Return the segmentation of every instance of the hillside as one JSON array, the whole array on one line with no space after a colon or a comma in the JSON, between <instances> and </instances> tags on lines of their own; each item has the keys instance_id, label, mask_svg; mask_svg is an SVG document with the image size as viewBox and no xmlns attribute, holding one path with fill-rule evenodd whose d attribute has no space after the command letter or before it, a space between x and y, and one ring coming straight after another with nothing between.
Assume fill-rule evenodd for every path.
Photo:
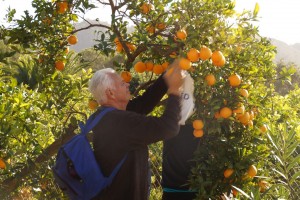
<instances>
[{"instance_id":1,"label":"hillside","mask_svg":"<svg viewBox=\"0 0 300 200\"><path fill-rule=\"evenodd\" d=\"M300 66L300 43L295 44L293 45L289 45L281 41L274 39L270 38L273 45L277 47L277 54L275 58L275 62L277 63L283 61L281 62L288 63L295 63L299 68ZM99 27L92 27L92 28L85 30L80 31L77 35L79 40L77 44L71 47L74 51L79 52L87 48L91 48L95 44L96 44L95 40L97 37L97 32L101 31L103 32L107 31L103 28ZM86 22L82 22L75 25L76 29L79 29L83 27L85 27L89 24ZM92 23L98 23L94 21L93 21ZM107 23L103 23L101 24L105 24Z\"/></svg>"},{"instance_id":2,"label":"hillside","mask_svg":"<svg viewBox=\"0 0 300 200\"><path fill-rule=\"evenodd\" d=\"M271 39L272 44L277 47L277 54L275 60L276 63L281 61L285 63L295 63L299 68L300 66L300 43L295 44L293 45L289 45L281 41L275 39Z\"/></svg>"},{"instance_id":3,"label":"hillside","mask_svg":"<svg viewBox=\"0 0 300 200\"><path fill-rule=\"evenodd\" d=\"M92 47L96 44L95 40L97 39L99 30L100 31L104 32L107 30L105 29L100 27L94 26L96 27L91 27L90 29L82 30L77 33L78 41L78 43L77 44L70 47L70 49L74 50L75 52L79 52L87 48L91 48ZM80 29L88 26L89 25L88 22L83 22L75 24L76 29ZM91 23L95 24L100 23L105 25L109 25L108 23L102 22L91 21Z\"/></svg>"}]
</instances>

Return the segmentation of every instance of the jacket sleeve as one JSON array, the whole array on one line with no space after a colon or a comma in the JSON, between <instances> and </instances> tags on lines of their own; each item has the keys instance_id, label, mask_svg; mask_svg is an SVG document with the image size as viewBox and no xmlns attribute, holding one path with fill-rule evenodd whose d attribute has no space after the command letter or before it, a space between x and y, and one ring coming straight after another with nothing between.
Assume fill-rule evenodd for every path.
<instances>
[{"instance_id":1,"label":"jacket sleeve","mask_svg":"<svg viewBox=\"0 0 300 200\"><path fill-rule=\"evenodd\" d=\"M129 101L126 110L131 111L133 111L142 114L149 114L159 102L166 93L168 88L163 78L163 74L141 95Z\"/></svg>"},{"instance_id":2,"label":"jacket sleeve","mask_svg":"<svg viewBox=\"0 0 300 200\"><path fill-rule=\"evenodd\" d=\"M119 137L132 147L137 147L141 145L147 145L159 141L173 137L177 135L179 131L180 109L180 97L175 95L169 95L167 100L167 104L163 114L159 117L147 116L143 115L133 112L123 111L123 114L119 115L120 119L121 120L117 120L123 128L122 135Z\"/></svg>"}]
</instances>

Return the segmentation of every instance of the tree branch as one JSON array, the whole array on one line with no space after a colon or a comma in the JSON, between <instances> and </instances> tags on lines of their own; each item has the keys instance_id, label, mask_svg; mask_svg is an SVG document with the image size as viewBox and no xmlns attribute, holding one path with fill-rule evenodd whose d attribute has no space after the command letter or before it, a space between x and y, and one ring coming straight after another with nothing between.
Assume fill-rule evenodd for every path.
<instances>
[{"instance_id":1,"label":"tree branch","mask_svg":"<svg viewBox=\"0 0 300 200\"><path fill-rule=\"evenodd\" d=\"M89 25L85 27L74 30L72 33L73 34L80 31L89 29L93 27L100 27L105 28L110 30L111 28L111 27L101 24L93 24L89 23Z\"/></svg>"}]
</instances>

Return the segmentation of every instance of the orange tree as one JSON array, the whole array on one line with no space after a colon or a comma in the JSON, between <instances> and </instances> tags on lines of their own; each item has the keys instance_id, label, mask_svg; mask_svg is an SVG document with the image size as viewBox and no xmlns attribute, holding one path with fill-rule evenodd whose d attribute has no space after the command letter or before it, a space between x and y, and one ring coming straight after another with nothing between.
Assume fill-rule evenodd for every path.
<instances>
[{"instance_id":1,"label":"orange tree","mask_svg":"<svg viewBox=\"0 0 300 200\"><path fill-rule=\"evenodd\" d=\"M121 69L141 74L146 76L158 75L162 72L154 69L166 62L171 62L175 57L179 57L182 69L189 71L195 82L195 100L196 110L190 120L202 120L204 124L199 141L199 146L195 154L195 160L198 164L191 170L190 187L197 190L199 199L220 198L223 193L229 194L233 191L239 191L243 194L250 192L252 187L258 181L254 178L263 166L263 161L268 154L264 147L267 140L260 134L260 128L263 124L263 109L268 100L263 94L269 90L265 82L274 78L275 70L272 61L275 52L274 48L266 38L260 37L258 29L250 23L255 20L260 6L256 5L253 11L246 11L237 14L234 9L234 3L230 1L188 1L172 2L168 1L160 2L154 1L148 2L139 1L127 3L126 11L117 16L115 10L120 9L119 5L110 4L113 12L112 29L108 38L103 37L98 47L100 51L114 53L114 49L109 46L109 41L113 41L117 52L123 53L127 60L124 65L116 65ZM135 30L129 33L126 27L125 16L133 21ZM153 63L152 73L147 67L148 62ZM149 8L146 13L143 9L145 2ZM128 44L135 45L134 49L130 48ZM259 175L264 175L261 170Z\"/></svg>"},{"instance_id":2,"label":"orange tree","mask_svg":"<svg viewBox=\"0 0 300 200\"><path fill-rule=\"evenodd\" d=\"M22 198L26 199L35 198L57 198L62 195L53 183L50 169L53 164L53 156L61 144L76 133L77 120L84 120L91 111L88 104L89 96L87 92L87 82L91 74L91 70L84 70L86 63L80 61L81 57L72 52L68 52L68 47L76 43L76 36L68 37L74 35L72 23L78 17L73 14L71 4L46 1L33 1L32 4L36 11L33 15L26 12L22 19L14 20L12 10L8 15L11 26L7 27L1 26L0 33L1 37L0 67L1 79L0 100L1 104L0 111L1 126L0 131L0 154L1 166L0 177L1 181L0 194L1 199L7 199ZM84 9L83 2L78 2L77 9Z\"/></svg>"},{"instance_id":3,"label":"orange tree","mask_svg":"<svg viewBox=\"0 0 300 200\"><path fill-rule=\"evenodd\" d=\"M35 61L37 77L36 86L30 89L36 89L41 98L52 94L54 99L49 108L49 116L59 116L56 120L48 123L50 127L60 123L62 128L67 128L72 123L71 117L67 117L66 112L60 112L64 108L68 108L89 95L82 97L74 91L80 88L84 89L89 73L84 73L85 78L81 79L82 73L72 73L66 66L70 66L74 58L66 55L65 47L77 43L76 32L97 26L107 29L99 35L95 49L108 56L119 54L124 57L125 62L113 64L118 71L126 71L122 76L128 81L140 84L139 91L144 88L162 73L169 69L168 65L176 58L180 59L181 67L190 73L195 82L195 99L196 111L188 121L201 120L204 126L200 130L199 147L195 153L194 158L197 164L192 170L189 182L191 188L198 190L198 199L221 198L222 193L247 195L258 180L254 176L264 174L262 161L269 155L265 147L266 139L261 133L260 127L267 121L264 108L269 101L268 94L269 88L265 81L272 81L275 71L272 61L275 49L266 38L260 36L258 28L251 23L257 19L258 5L251 11L236 12L234 2L227 0L222 1L190 0L173 1L169 0L129 1L119 1L97 2L101 6L111 7L111 22L109 26L99 23L94 24L89 23L87 27L76 30L73 25L87 10L96 8L94 4L89 0L41 1L33 0L32 4L36 11L34 15L26 14L22 19L17 21L17 27L1 28L1 35L9 40L9 45L19 44L20 48L16 50L28 54ZM53 147L52 156L56 149L48 139L49 143L39 149L31 146L32 158L36 158L45 153L47 148ZM15 178L11 169L5 183L11 187L10 192L17 188L21 184L13 184L9 178ZM52 134L53 141L59 141L60 137L59 130L53 130ZM36 185L34 181L44 177L35 177L25 183L32 187ZM52 195L38 192L45 190L40 182L39 190L34 190L37 195ZM27 131L36 130L38 126L33 122ZM36 114L30 121L41 123ZM23 163L31 163L24 155ZM61 124L59 118L65 119L65 123ZM8 160L11 156L3 153ZM33 139L35 135L25 136ZM49 93L43 94L43 88ZM52 191L50 185L46 191ZM68 73L78 78L73 79ZM15 162L10 165L17 167ZM8 140L3 146L8 146ZM81 117L74 117L75 121ZM53 80L58 81L54 85Z\"/></svg>"}]
</instances>

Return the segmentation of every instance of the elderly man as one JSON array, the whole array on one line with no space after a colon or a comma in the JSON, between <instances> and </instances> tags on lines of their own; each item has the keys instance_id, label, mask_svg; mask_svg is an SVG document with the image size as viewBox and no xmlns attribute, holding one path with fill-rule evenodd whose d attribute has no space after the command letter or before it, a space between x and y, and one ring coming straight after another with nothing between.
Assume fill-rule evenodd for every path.
<instances>
[{"instance_id":1,"label":"elderly man","mask_svg":"<svg viewBox=\"0 0 300 200\"><path fill-rule=\"evenodd\" d=\"M129 84L123 81L121 77L112 69L108 68L97 71L91 79L89 87L92 94L101 106L97 112L106 107L114 107L116 109L107 113L93 130L94 134L93 144L96 158L104 173L107 177L126 154L126 159L111 185L100 193L93 199L122 200L146 200L148 197L148 145L177 135L179 131L180 109L180 90L182 82L182 74L177 61L171 64L173 69L171 73L166 73L159 77L142 95L132 99L129 90ZM159 117L147 116L154 108L167 92L168 95L167 103L163 114Z\"/></svg>"}]
</instances>

